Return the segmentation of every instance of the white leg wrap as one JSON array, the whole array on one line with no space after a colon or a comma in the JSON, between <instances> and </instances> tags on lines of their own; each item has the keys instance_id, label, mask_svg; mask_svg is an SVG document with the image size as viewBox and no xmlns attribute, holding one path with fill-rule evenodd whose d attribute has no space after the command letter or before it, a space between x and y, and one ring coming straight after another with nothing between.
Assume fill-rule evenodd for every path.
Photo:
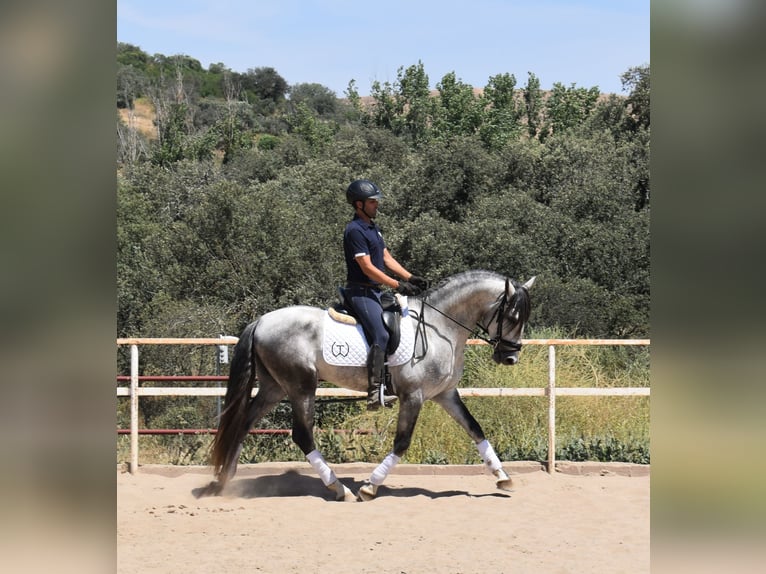
<instances>
[{"instance_id":1,"label":"white leg wrap","mask_svg":"<svg viewBox=\"0 0 766 574\"><path fill-rule=\"evenodd\" d=\"M378 486L382 484L391 470L397 465L401 458L392 452L387 455L383 461L372 473L370 479L371 484Z\"/></svg>"},{"instance_id":2,"label":"white leg wrap","mask_svg":"<svg viewBox=\"0 0 766 574\"><path fill-rule=\"evenodd\" d=\"M493 472L502 469L502 465L493 448L489 442L485 439L476 445L484 462Z\"/></svg>"},{"instance_id":3,"label":"white leg wrap","mask_svg":"<svg viewBox=\"0 0 766 574\"><path fill-rule=\"evenodd\" d=\"M337 481L337 477L330 468L320 452L315 449L306 456L308 461L317 473L323 482L325 486L329 486Z\"/></svg>"}]
</instances>

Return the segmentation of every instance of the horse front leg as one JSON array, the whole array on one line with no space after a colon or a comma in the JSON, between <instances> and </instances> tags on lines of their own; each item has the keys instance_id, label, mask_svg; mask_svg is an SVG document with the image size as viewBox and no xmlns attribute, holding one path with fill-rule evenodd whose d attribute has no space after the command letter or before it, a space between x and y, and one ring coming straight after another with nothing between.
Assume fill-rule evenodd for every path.
<instances>
[{"instance_id":1,"label":"horse front leg","mask_svg":"<svg viewBox=\"0 0 766 574\"><path fill-rule=\"evenodd\" d=\"M370 501L376 497L379 486L383 483L390 472L399 462L410 446L413 432L423 404L422 398L418 395L404 398L400 398L400 408L397 421L397 427L393 449L373 471L370 477L358 491L357 497L358 501Z\"/></svg>"},{"instance_id":2,"label":"horse front leg","mask_svg":"<svg viewBox=\"0 0 766 574\"><path fill-rule=\"evenodd\" d=\"M355 501L356 498L351 490L341 483L324 458L320 451L316 449L313 432L314 416L314 405L315 401L313 393L296 399L291 399L293 410L293 421L292 438L295 443L303 452L311 466L315 470L326 487L333 492L337 501Z\"/></svg>"},{"instance_id":3,"label":"horse front leg","mask_svg":"<svg viewBox=\"0 0 766 574\"><path fill-rule=\"evenodd\" d=\"M456 388L432 399L438 404L454 419L455 419L473 440L485 464L495 476L497 489L506 490L512 490L513 482L503 468L501 463L492 446L486 438L480 425L469 411L460 397Z\"/></svg>"}]
</instances>

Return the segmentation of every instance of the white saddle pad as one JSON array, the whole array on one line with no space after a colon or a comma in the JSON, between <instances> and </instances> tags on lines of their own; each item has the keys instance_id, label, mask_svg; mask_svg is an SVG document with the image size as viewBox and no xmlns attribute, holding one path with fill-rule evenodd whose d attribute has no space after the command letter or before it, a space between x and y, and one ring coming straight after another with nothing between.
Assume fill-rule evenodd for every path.
<instances>
[{"instance_id":1,"label":"white saddle pad","mask_svg":"<svg viewBox=\"0 0 766 574\"><path fill-rule=\"evenodd\" d=\"M323 328L324 334L322 347L324 360L329 364L339 366L366 366L369 347L363 332L361 325L348 325L334 320L330 317L329 312L325 312ZM387 365L392 366L404 364L412 358L414 350L415 336L414 321L409 317L402 317L400 330L401 332L400 343L397 349L388 359Z\"/></svg>"}]
</instances>

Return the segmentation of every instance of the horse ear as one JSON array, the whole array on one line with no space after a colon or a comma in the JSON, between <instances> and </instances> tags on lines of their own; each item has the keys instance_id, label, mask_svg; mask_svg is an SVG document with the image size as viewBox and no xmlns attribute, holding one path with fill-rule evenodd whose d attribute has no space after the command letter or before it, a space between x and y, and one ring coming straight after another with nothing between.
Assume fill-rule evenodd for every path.
<instances>
[{"instance_id":1,"label":"horse ear","mask_svg":"<svg viewBox=\"0 0 766 574\"><path fill-rule=\"evenodd\" d=\"M528 290L534 284L536 277L537 276L534 276L522 285L522 286Z\"/></svg>"},{"instance_id":2,"label":"horse ear","mask_svg":"<svg viewBox=\"0 0 766 574\"><path fill-rule=\"evenodd\" d=\"M508 298L512 297L515 293L515 288L509 278L506 277L505 286L506 294Z\"/></svg>"}]
</instances>

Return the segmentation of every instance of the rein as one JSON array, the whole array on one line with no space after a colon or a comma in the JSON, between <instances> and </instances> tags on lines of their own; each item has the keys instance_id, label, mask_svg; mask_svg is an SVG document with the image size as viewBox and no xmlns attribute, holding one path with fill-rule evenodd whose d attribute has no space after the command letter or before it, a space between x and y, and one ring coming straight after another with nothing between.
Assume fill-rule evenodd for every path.
<instances>
[{"instance_id":1,"label":"rein","mask_svg":"<svg viewBox=\"0 0 766 574\"><path fill-rule=\"evenodd\" d=\"M489 335L488 328L477 322L478 329L472 329L442 311L428 302L426 298L422 299L423 305L432 309L444 317L467 331L470 335L487 343L495 349L502 344L507 349L511 351L519 351L522 346L520 342L507 341L502 339L502 333L505 316L505 308L508 303L509 281L506 277L506 288L498 306L487 324L488 326L497 316L497 329L496 336L491 338L482 333ZM428 346L426 331L425 326L424 307L420 313L414 312L417 316L416 339L418 334L422 334L423 343L424 347L423 354L417 358L422 359L427 352Z\"/></svg>"}]
</instances>

